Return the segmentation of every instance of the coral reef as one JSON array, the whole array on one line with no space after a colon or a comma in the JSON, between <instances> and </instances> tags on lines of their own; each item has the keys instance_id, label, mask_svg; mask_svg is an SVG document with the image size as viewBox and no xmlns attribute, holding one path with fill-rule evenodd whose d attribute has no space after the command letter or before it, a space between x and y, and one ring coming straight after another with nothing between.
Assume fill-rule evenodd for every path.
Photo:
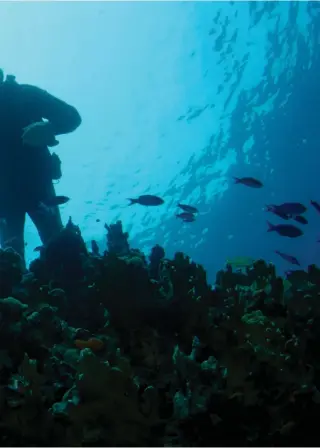
<instances>
[{"instance_id":1,"label":"coral reef","mask_svg":"<svg viewBox=\"0 0 320 448\"><path fill-rule=\"evenodd\" d=\"M320 269L311 265L307 271L290 271L285 278L278 277L273 265L257 260L240 272L229 265L218 273L214 287L208 285L205 269L180 252L169 260L160 246L155 246L149 257L129 247L128 234L123 231L121 221L107 227L107 248L102 256L98 250L89 253L78 229L70 219L64 230L42 250L26 273L17 253L0 249L0 446L319 446L320 439L317 426L320 401Z\"/></svg>"},{"instance_id":2,"label":"coral reef","mask_svg":"<svg viewBox=\"0 0 320 448\"><path fill-rule=\"evenodd\" d=\"M128 254L130 250L128 240L129 236L127 232L123 232L122 225L122 221L118 221L114 224L109 225L105 224L105 228L107 231L107 248L109 252L118 255L124 255Z\"/></svg>"}]
</instances>

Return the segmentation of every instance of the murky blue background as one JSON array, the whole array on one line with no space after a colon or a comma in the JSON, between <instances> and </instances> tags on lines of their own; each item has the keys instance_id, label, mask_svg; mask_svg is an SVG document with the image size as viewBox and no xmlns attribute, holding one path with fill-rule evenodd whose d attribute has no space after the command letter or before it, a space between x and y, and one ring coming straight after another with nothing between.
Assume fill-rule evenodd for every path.
<instances>
[{"instance_id":1,"label":"murky blue background","mask_svg":"<svg viewBox=\"0 0 320 448\"><path fill-rule=\"evenodd\" d=\"M156 243L163 245L169 255L182 249L208 269L210 281L228 257L240 256L261 257L275 262L281 272L291 267L273 253L277 249L297 256L304 267L320 259L320 215L313 209L308 210L309 225L304 227L305 235L294 241L267 232L266 218L275 223L280 221L264 211L264 205L271 202L320 200L319 178L320 162L320 91L319 84L320 4L316 2L260 2L106 2L0 3L0 23L2 38L0 42L1 66L6 72L15 74L18 82L38 85L77 107L83 118L83 125L73 134L61 137L57 151L63 162L63 178L57 187L57 193L71 196L72 201L62 207L64 222L70 214L81 227L85 240L95 239L104 244L103 223L121 219L129 232L133 246L146 250ZM158 194L166 200L165 205L158 208L127 207L127 198L146 193ZM175 218L177 201L195 204L201 212L197 222L183 224ZM232 176L256 176L265 183L264 190L256 190L233 184ZM34 229L29 221L26 232L28 258L34 258L33 248L40 243Z\"/></svg>"}]
</instances>

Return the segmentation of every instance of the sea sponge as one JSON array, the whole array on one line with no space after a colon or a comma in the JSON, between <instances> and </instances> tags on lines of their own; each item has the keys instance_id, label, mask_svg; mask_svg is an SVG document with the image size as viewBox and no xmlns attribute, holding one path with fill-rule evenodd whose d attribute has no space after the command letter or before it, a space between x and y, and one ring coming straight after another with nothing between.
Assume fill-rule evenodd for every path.
<instances>
[{"instance_id":1,"label":"sea sponge","mask_svg":"<svg viewBox=\"0 0 320 448\"><path fill-rule=\"evenodd\" d=\"M10 321L17 321L21 319L23 312L27 310L28 306L17 299L16 299L12 297L8 297L6 298L0 299L0 311L5 319L10 319Z\"/></svg>"},{"instance_id":2,"label":"sea sponge","mask_svg":"<svg viewBox=\"0 0 320 448\"><path fill-rule=\"evenodd\" d=\"M98 352L102 350L105 346L105 344L103 340L98 338L91 338L87 340L77 339L74 342L76 347L82 350L86 348L90 349L94 352Z\"/></svg>"}]
</instances>

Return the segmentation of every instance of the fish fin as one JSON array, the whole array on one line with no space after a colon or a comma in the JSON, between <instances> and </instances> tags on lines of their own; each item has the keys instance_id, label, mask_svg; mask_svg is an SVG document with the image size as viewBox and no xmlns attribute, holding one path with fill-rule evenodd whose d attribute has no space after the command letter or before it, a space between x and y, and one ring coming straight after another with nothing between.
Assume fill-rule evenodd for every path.
<instances>
[{"instance_id":1,"label":"fish fin","mask_svg":"<svg viewBox=\"0 0 320 448\"><path fill-rule=\"evenodd\" d=\"M129 198L128 197L129 205L128 203L129 206L137 203L139 201L137 199Z\"/></svg>"},{"instance_id":2,"label":"fish fin","mask_svg":"<svg viewBox=\"0 0 320 448\"><path fill-rule=\"evenodd\" d=\"M266 231L270 232L275 230L275 226L271 223L268 221L267 220L268 230Z\"/></svg>"},{"instance_id":3,"label":"fish fin","mask_svg":"<svg viewBox=\"0 0 320 448\"><path fill-rule=\"evenodd\" d=\"M266 204L265 207L266 207L266 211L269 212L273 212L273 205L270 205Z\"/></svg>"}]
</instances>

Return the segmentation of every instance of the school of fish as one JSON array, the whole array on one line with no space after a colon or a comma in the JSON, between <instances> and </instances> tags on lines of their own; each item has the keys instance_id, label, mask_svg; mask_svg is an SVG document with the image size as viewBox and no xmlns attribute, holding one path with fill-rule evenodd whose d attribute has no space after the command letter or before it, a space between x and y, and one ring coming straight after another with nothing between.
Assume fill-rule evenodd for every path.
<instances>
[{"instance_id":1,"label":"school of fish","mask_svg":"<svg viewBox=\"0 0 320 448\"><path fill-rule=\"evenodd\" d=\"M308 224L308 220L303 215L307 210L306 206L298 202L288 202L280 204L270 204L266 205L265 211L269 212L287 221L292 220L302 225ZM267 220L267 232L275 232L280 236L288 238L296 238L302 236L304 233L302 229L296 225L287 223L283 224L274 224ZM182 211L176 214L176 217L180 219L184 222L194 222L199 212L196 206L178 203L177 205ZM145 206L156 206L161 205L165 202L162 198L152 195L142 195L134 199L130 198L130 205L135 204L139 204ZM247 187L259 189L264 186L260 180L252 177L234 177L234 184L241 184ZM275 249L275 253L284 260L293 265L300 266L299 260L294 256ZM314 207L316 211L320 213L320 204L312 199L309 203Z\"/></svg>"},{"instance_id":2,"label":"school of fish","mask_svg":"<svg viewBox=\"0 0 320 448\"><path fill-rule=\"evenodd\" d=\"M280 204L266 204L265 211L271 213L280 218L287 221L292 220L302 225L308 224L308 220L303 215L307 210L306 206L298 202L288 202ZM275 232L280 236L290 238L296 238L302 236L304 233L302 229L294 224L284 223L286 224L274 224L267 220L267 232ZM178 203L177 206L179 210L175 216L183 222L188 223L194 222L199 214L199 210L193 205ZM136 204L148 207L154 207L162 205L165 201L161 197L154 195L147 194L141 195L135 198L128 198L130 206ZM39 209L46 209L62 205L68 202L71 199L67 196L60 195L38 204ZM234 183L243 185L250 188L258 189L264 186L260 180L252 177L234 177ZM294 256L277 250L273 251L284 260L293 265L300 266L300 261ZM319 214L320 212L320 205L317 201L311 200L310 203ZM95 255L99 253L99 249L96 242L92 241L92 251ZM42 246L38 246L33 250L38 252L42 250ZM100 219L96 219L96 222L100 222Z\"/></svg>"}]
</instances>

